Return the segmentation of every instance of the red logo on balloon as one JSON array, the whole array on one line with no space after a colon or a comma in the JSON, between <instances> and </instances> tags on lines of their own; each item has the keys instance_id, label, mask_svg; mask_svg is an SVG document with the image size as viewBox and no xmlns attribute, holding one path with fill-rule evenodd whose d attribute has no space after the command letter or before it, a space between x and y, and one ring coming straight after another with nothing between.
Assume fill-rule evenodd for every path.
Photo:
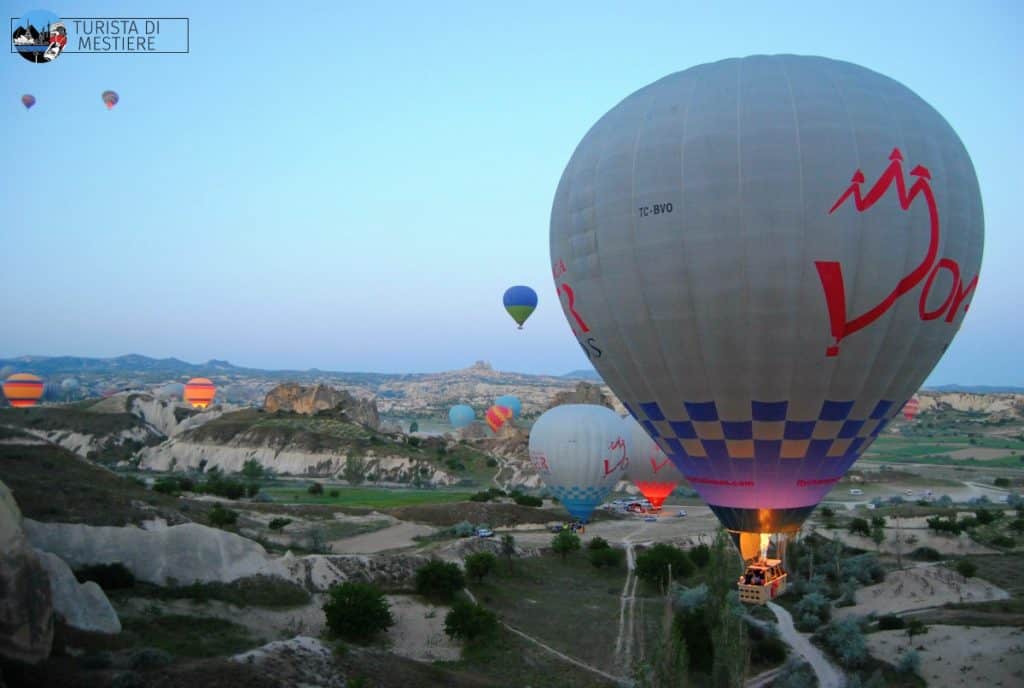
<instances>
[{"instance_id":1,"label":"red logo on balloon","mask_svg":"<svg viewBox=\"0 0 1024 688\"><path fill-rule=\"evenodd\" d=\"M845 284L840 263L836 261L815 261L826 299L834 344L826 349L826 357L838 356L840 342L845 338L872 324L894 305L895 301L924 281L918 309L921 320L926 321L938 319L944 315L946 323L952 323L962 303L964 312L968 311L969 303L963 303L977 285L977 275L964 287L957 262L948 258L937 259L941 233L939 211L930 183L930 172L921 165L914 167L909 174L917 180L907 189L902 167L903 156L898 149L893 149L888 167L864 196L860 190L865 178L860 168L854 173L850 185L829 210L830 215L852 198L857 212L865 212L895 187L902 210L907 210L919 196L926 202L929 214L930 234L928 250L922 260L910 273L903 277L881 302L856 317L849 318L846 307ZM939 270L947 270L953 279L948 295L938 308L928 311L927 299Z\"/></svg>"},{"instance_id":2,"label":"red logo on balloon","mask_svg":"<svg viewBox=\"0 0 1024 688\"><path fill-rule=\"evenodd\" d=\"M610 459L604 459L604 475L607 476L620 469L624 470L628 465L628 458L626 454L626 446L624 441L621 437L609 444L609 449L614 450L618 449L621 450L621 457L615 464L611 464Z\"/></svg>"}]
</instances>

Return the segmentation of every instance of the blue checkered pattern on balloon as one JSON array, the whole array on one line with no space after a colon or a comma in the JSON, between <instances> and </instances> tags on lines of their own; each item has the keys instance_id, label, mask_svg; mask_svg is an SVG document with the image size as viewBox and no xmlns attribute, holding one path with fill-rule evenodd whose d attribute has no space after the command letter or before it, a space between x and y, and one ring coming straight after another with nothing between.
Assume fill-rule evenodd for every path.
<instances>
[{"instance_id":1,"label":"blue checkered pattern on balloon","mask_svg":"<svg viewBox=\"0 0 1024 688\"><path fill-rule=\"evenodd\" d=\"M756 475L759 464L780 478L787 473L795 477L814 477L846 470L879 435L900 407L888 400L878 401L869 413L853 414L855 402L826 400L815 417L797 417L789 411L789 401L769 402L752 401L748 418L721 418L715 402L686 402L672 409L663 409L657 402L644 402L626 407L668 455L677 461L689 476L713 478L726 471L733 478ZM723 465L722 459L731 459L728 466Z\"/></svg>"},{"instance_id":2,"label":"blue checkered pattern on balloon","mask_svg":"<svg viewBox=\"0 0 1024 688\"><path fill-rule=\"evenodd\" d=\"M611 491L613 485L590 487L573 486L565 487L551 487L550 491L565 507L572 516L582 521L586 521L597 506L601 504Z\"/></svg>"}]
</instances>

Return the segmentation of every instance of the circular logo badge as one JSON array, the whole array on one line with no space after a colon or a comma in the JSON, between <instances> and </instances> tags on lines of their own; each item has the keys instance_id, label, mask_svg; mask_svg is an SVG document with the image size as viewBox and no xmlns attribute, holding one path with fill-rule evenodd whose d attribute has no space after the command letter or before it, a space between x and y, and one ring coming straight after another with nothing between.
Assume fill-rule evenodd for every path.
<instances>
[{"instance_id":1,"label":"circular logo badge","mask_svg":"<svg viewBox=\"0 0 1024 688\"><path fill-rule=\"evenodd\" d=\"M32 10L19 19L12 33L12 48L25 59L35 63L49 63L61 55L68 41L66 26L57 15L47 10Z\"/></svg>"}]
</instances>

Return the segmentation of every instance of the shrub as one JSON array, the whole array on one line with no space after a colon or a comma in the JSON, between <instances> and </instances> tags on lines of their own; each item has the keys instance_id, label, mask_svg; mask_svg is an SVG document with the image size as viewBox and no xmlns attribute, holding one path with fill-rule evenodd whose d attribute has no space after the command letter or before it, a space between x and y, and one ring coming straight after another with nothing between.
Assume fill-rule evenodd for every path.
<instances>
[{"instance_id":1,"label":"shrub","mask_svg":"<svg viewBox=\"0 0 1024 688\"><path fill-rule=\"evenodd\" d=\"M1024 518L1017 518L1008 525L1009 529L1019 533L1024 533Z\"/></svg>"},{"instance_id":2,"label":"shrub","mask_svg":"<svg viewBox=\"0 0 1024 688\"><path fill-rule=\"evenodd\" d=\"M473 644L492 636L498 628L498 622L495 614L481 606L461 599L455 603L445 618L445 633L451 638L460 639Z\"/></svg>"},{"instance_id":3,"label":"shrub","mask_svg":"<svg viewBox=\"0 0 1024 688\"><path fill-rule=\"evenodd\" d=\"M562 530L553 537L552 542L552 548L554 552L560 555L563 561L569 553L579 550L581 546L580 538L569 530Z\"/></svg>"},{"instance_id":4,"label":"shrub","mask_svg":"<svg viewBox=\"0 0 1024 688\"><path fill-rule=\"evenodd\" d=\"M254 458L246 460L240 472L244 476L252 480L258 480L264 477L264 469L259 460Z\"/></svg>"},{"instance_id":5,"label":"shrub","mask_svg":"<svg viewBox=\"0 0 1024 688\"><path fill-rule=\"evenodd\" d=\"M987 525L992 523L1000 517L1003 513L991 511L983 508L975 511L975 517L978 523L982 525Z\"/></svg>"},{"instance_id":6,"label":"shrub","mask_svg":"<svg viewBox=\"0 0 1024 688\"><path fill-rule=\"evenodd\" d=\"M483 578L495 569L497 560L494 554L487 552L480 552L468 555L465 559L465 564L466 574L482 582Z\"/></svg>"},{"instance_id":7,"label":"shrub","mask_svg":"<svg viewBox=\"0 0 1024 688\"><path fill-rule=\"evenodd\" d=\"M710 547L706 544L702 543L689 550L688 555L690 559L697 568L703 569L708 563L710 559Z\"/></svg>"},{"instance_id":8,"label":"shrub","mask_svg":"<svg viewBox=\"0 0 1024 688\"><path fill-rule=\"evenodd\" d=\"M822 594L818 592L813 592L805 595L795 606L795 611L800 621L798 627L801 631L810 632L829 621L831 613L831 605L829 600Z\"/></svg>"},{"instance_id":9,"label":"shrub","mask_svg":"<svg viewBox=\"0 0 1024 688\"><path fill-rule=\"evenodd\" d=\"M625 552L620 549L614 548L610 547L595 549L591 548L588 552L588 558L591 564L597 568L605 567L614 568L620 566L625 557Z\"/></svg>"},{"instance_id":10,"label":"shrub","mask_svg":"<svg viewBox=\"0 0 1024 688\"><path fill-rule=\"evenodd\" d=\"M417 421L412 421L409 428L409 434L419 432L419 426Z\"/></svg>"},{"instance_id":11,"label":"shrub","mask_svg":"<svg viewBox=\"0 0 1024 688\"><path fill-rule=\"evenodd\" d=\"M878 630L894 630L903 629L906 625L904 620L902 617L895 615L884 615L878 619Z\"/></svg>"},{"instance_id":12,"label":"shrub","mask_svg":"<svg viewBox=\"0 0 1024 688\"><path fill-rule=\"evenodd\" d=\"M776 634L767 634L762 638L755 640L751 645L750 662L769 665L775 665L780 664L785 661L787 654L787 646Z\"/></svg>"},{"instance_id":13,"label":"shrub","mask_svg":"<svg viewBox=\"0 0 1024 688\"><path fill-rule=\"evenodd\" d=\"M995 478L994 483L995 487L1003 487L1005 488L1010 487L1010 480L1004 477Z\"/></svg>"},{"instance_id":14,"label":"shrub","mask_svg":"<svg viewBox=\"0 0 1024 688\"><path fill-rule=\"evenodd\" d=\"M589 541L587 546L588 550L596 550L609 549L611 546L606 539L596 536Z\"/></svg>"},{"instance_id":15,"label":"shrub","mask_svg":"<svg viewBox=\"0 0 1024 688\"><path fill-rule=\"evenodd\" d=\"M249 483L246 487L246 496L250 498L255 497L259 493L261 488L258 484L254 483Z\"/></svg>"},{"instance_id":16,"label":"shrub","mask_svg":"<svg viewBox=\"0 0 1024 688\"><path fill-rule=\"evenodd\" d=\"M521 506L532 507L539 507L543 505L543 501L541 498L530 495L519 495L514 498L515 503Z\"/></svg>"},{"instance_id":17,"label":"shrub","mask_svg":"<svg viewBox=\"0 0 1024 688\"><path fill-rule=\"evenodd\" d=\"M938 533L947 533L957 535L963 531L964 527L964 523L956 520L955 516L950 518L944 518L937 516L926 519L927 524L930 529Z\"/></svg>"},{"instance_id":18,"label":"shrub","mask_svg":"<svg viewBox=\"0 0 1024 688\"><path fill-rule=\"evenodd\" d=\"M502 497L506 496L505 491L499 488L491 487L487 491L492 498Z\"/></svg>"},{"instance_id":19,"label":"shrub","mask_svg":"<svg viewBox=\"0 0 1024 688\"><path fill-rule=\"evenodd\" d=\"M486 502L490 501L492 497L489 492L478 492L470 497L470 501L477 502Z\"/></svg>"},{"instance_id":20,"label":"shrub","mask_svg":"<svg viewBox=\"0 0 1024 688\"><path fill-rule=\"evenodd\" d=\"M340 496L340 490L336 489L331 489L329 492L329 496L333 498L336 498Z\"/></svg>"},{"instance_id":21,"label":"shrub","mask_svg":"<svg viewBox=\"0 0 1024 688\"><path fill-rule=\"evenodd\" d=\"M486 466L489 467L497 467L498 463L496 459L492 457L488 457L486 461Z\"/></svg>"},{"instance_id":22,"label":"shrub","mask_svg":"<svg viewBox=\"0 0 1024 688\"><path fill-rule=\"evenodd\" d=\"M910 558L920 561L926 561L933 562L940 561L944 558L938 551L930 547L925 546L914 549L910 554Z\"/></svg>"},{"instance_id":23,"label":"shrub","mask_svg":"<svg viewBox=\"0 0 1024 688\"><path fill-rule=\"evenodd\" d=\"M465 588L465 581L463 573L457 564L434 559L419 568L416 572L415 579L416 592L424 596L445 601L451 600L457 592Z\"/></svg>"},{"instance_id":24,"label":"shrub","mask_svg":"<svg viewBox=\"0 0 1024 688\"><path fill-rule=\"evenodd\" d=\"M885 528L886 524L886 519L882 516L873 516L870 521L872 529L877 528Z\"/></svg>"},{"instance_id":25,"label":"shrub","mask_svg":"<svg viewBox=\"0 0 1024 688\"><path fill-rule=\"evenodd\" d=\"M275 517L269 522L268 527L272 530L278 531L282 529L289 524L292 523L292 519L279 517Z\"/></svg>"},{"instance_id":26,"label":"shrub","mask_svg":"<svg viewBox=\"0 0 1024 688\"><path fill-rule=\"evenodd\" d=\"M822 638L826 645L831 649L841 666L850 669L856 669L864 664L868 656L866 644L864 637L858 622L855 618L845 618L829 625L822 634Z\"/></svg>"},{"instance_id":27,"label":"shrub","mask_svg":"<svg viewBox=\"0 0 1024 688\"><path fill-rule=\"evenodd\" d=\"M228 508L224 508L221 504L215 504L208 515L209 520L212 525L218 528L222 528L236 523L238 518L238 513Z\"/></svg>"},{"instance_id":28,"label":"shrub","mask_svg":"<svg viewBox=\"0 0 1024 688\"><path fill-rule=\"evenodd\" d=\"M453 526L453 533L459 537L467 537L472 536L475 530L473 524L467 521L463 521Z\"/></svg>"},{"instance_id":29,"label":"shrub","mask_svg":"<svg viewBox=\"0 0 1024 688\"><path fill-rule=\"evenodd\" d=\"M155 492L172 495L176 495L180 493L180 488L177 478L173 477L162 477L155 481L152 488Z\"/></svg>"},{"instance_id":30,"label":"shrub","mask_svg":"<svg viewBox=\"0 0 1024 688\"><path fill-rule=\"evenodd\" d=\"M965 559L961 559L956 563L955 568L958 573L966 579L976 576L977 566L972 562Z\"/></svg>"},{"instance_id":31,"label":"shrub","mask_svg":"<svg viewBox=\"0 0 1024 688\"><path fill-rule=\"evenodd\" d=\"M920 668L920 658L917 652L911 649L903 653L897 664L897 672L908 674L917 674Z\"/></svg>"},{"instance_id":32,"label":"shrub","mask_svg":"<svg viewBox=\"0 0 1024 688\"><path fill-rule=\"evenodd\" d=\"M74 571L74 575L79 582L93 581L104 590L111 590L131 588L135 586L135 578L132 572L120 562L85 566Z\"/></svg>"},{"instance_id":33,"label":"shrub","mask_svg":"<svg viewBox=\"0 0 1024 688\"><path fill-rule=\"evenodd\" d=\"M840 566L843 579L851 578L865 585L873 584L882 582L885 577L885 571L874 554L869 553L843 559Z\"/></svg>"},{"instance_id":34,"label":"shrub","mask_svg":"<svg viewBox=\"0 0 1024 688\"><path fill-rule=\"evenodd\" d=\"M322 495L324 491L323 485L319 482L315 482L307 488L307 492L312 495Z\"/></svg>"},{"instance_id":35,"label":"shrub","mask_svg":"<svg viewBox=\"0 0 1024 688\"><path fill-rule=\"evenodd\" d=\"M991 544L998 547L1009 548L1013 548L1016 544L1014 538L1002 534L992 537Z\"/></svg>"},{"instance_id":36,"label":"shrub","mask_svg":"<svg viewBox=\"0 0 1024 688\"><path fill-rule=\"evenodd\" d=\"M670 574L672 579L678 580L688 577L694 572L695 568L684 550L665 543L659 543L636 557L636 573L638 577L660 587L668 585Z\"/></svg>"},{"instance_id":37,"label":"shrub","mask_svg":"<svg viewBox=\"0 0 1024 688\"><path fill-rule=\"evenodd\" d=\"M869 538L871 534L871 526L866 519L857 517L857 518L852 519L849 525L849 532L852 534L858 534Z\"/></svg>"},{"instance_id":38,"label":"shrub","mask_svg":"<svg viewBox=\"0 0 1024 688\"><path fill-rule=\"evenodd\" d=\"M821 509L821 514L824 519L828 520L833 518L835 514L834 510L831 508L824 505Z\"/></svg>"},{"instance_id":39,"label":"shrub","mask_svg":"<svg viewBox=\"0 0 1024 688\"><path fill-rule=\"evenodd\" d=\"M332 633L347 640L364 641L393 625L394 621L383 593L373 584L358 582L347 582L333 587L328 592L329 599L323 607L328 627Z\"/></svg>"}]
</instances>

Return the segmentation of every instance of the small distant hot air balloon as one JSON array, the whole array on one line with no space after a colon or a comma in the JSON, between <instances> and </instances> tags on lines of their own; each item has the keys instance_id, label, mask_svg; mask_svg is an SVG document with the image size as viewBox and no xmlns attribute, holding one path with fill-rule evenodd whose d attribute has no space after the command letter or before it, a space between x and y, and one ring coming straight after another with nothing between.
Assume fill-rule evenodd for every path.
<instances>
[{"instance_id":1,"label":"small distant hot air balloon","mask_svg":"<svg viewBox=\"0 0 1024 688\"><path fill-rule=\"evenodd\" d=\"M20 98L22 103L26 109L30 109L36 104L36 99L33 95L29 94L25 94Z\"/></svg>"},{"instance_id":2,"label":"small distant hot air balloon","mask_svg":"<svg viewBox=\"0 0 1024 688\"><path fill-rule=\"evenodd\" d=\"M191 378L185 385L183 395L184 401L195 408L206 409L212 402L216 393L216 387L209 378Z\"/></svg>"},{"instance_id":3,"label":"small distant hot air balloon","mask_svg":"<svg viewBox=\"0 0 1024 688\"><path fill-rule=\"evenodd\" d=\"M517 285L507 289L503 297L503 303L506 310L518 325L518 329L522 329L523 324L537 307L538 299L536 292L531 288L527 286Z\"/></svg>"},{"instance_id":4,"label":"small distant hot air balloon","mask_svg":"<svg viewBox=\"0 0 1024 688\"><path fill-rule=\"evenodd\" d=\"M603 502L618 480L622 478L629 463L622 419L608 408L596 405L572 404L554 407L543 414L532 427L529 440L530 459L545 484L573 517L585 522L597 506Z\"/></svg>"},{"instance_id":5,"label":"small distant hot air balloon","mask_svg":"<svg viewBox=\"0 0 1024 688\"><path fill-rule=\"evenodd\" d=\"M623 421L626 427L629 459L628 476L655 510L660 509L665 500L673 491L683 478L671 460L638 422L628 415Z\"/></svg>"},{"instance_id":6,"label":"small distant hot air balloon","mask_svg":"<svg viewBox=\"0 0 1024 688\"><path fill-rule=\"evenodd\" d=\"M117 93L111 90L103 91L102 98L108 110L112 109L119 101L119 97Z\"/></svg>"},{"instance_id":7,"label":"small distant hot air balloon","mask_svg":"<svg viewBox=\"0 0 1024 688\"><path fill-rule=\"evenodd\" d=\"M495 405L507 407L513 412L513 418L518 418L521 412L521 402L516 396L510 395L503 395L495 400Z\"/></svg>"},{"instance_id":8,"label":"small distant hot air balloon","mask_svg":"<svg viewBox=\"0 0 1024 688\"><path fill-rule=\"evenodd\" d=\"M917 397L912 397L904 406L902 410L905 420L909 422L914 420L914 418L918 415L920 407L920 403Z\"/></svg>"},{"instance_id":9,"label":"small distant hot air balloon","mask_svg":"<svg viewBox=\"0 0 1024 688\"><path fill-rule=\"evenodd\" d=\"M472 407L464 404L460 404L452 407L449 412L449 419L452 426L458 429L465 427L473 423L475 419L475 412Z\"/></svg>"},{"instance_id":10,"label":"small distant hot air balloon","mask_svg":"<svg viewBox=\"0 0 1024 688\"><path fill-rule=\"evenodd\" d=\"M11 406L17 408L27 408L35 406L43 395L44 389L44 384L41 378L35 375L27 373L17 373L8 377L3 384L3 392Z\"/></svg>"},{"instance_id":11,"label":"small distant hot air balloon","mask_svg":"<svg viewBox=\"0 0 1024 688\"><path fill-rule=\"evenodd\" d=\"M513 411L507 407L498 405L493 405L487 411L485 415L485 419L492 432L497 433L505 423L513 417Z\"/></svg>"}]
</instances>

